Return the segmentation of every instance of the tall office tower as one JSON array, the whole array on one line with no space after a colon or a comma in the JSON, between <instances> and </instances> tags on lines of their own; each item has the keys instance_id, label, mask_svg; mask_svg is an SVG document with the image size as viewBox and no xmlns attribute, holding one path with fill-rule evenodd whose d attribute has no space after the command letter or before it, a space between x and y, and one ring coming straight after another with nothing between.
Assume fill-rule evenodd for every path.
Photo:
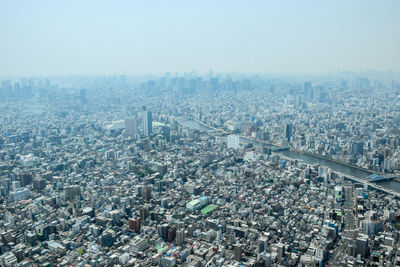
<instances>
[{"instance_id":1,"label":"tall office tower","mask_svg":"<svg viewBox=\"0 0 400 267\"><path fill-rule=\"evenodd\" d=\"M152 132L152 115L151 111L147 111L146 107L144 105L143 107L143 135L145 136L149 136Z\"/></svg>"},{"instance_id":2,"label":"tall office tower","mask_svg":"<svg viewBox=\"0 0 400 267\"><path fill-rule=\"evenodd\" d=\"M86 104L86 91L85 89L81 89L80 92L80 104Z\"/></svg>"},{"instance_id":3,"label":"tall office tower","mask_svg":"<svg viewBox=\"0 0 400 267\"><path fill-rule=\"evenodd\" d=\"M240 143L240 137L237 135L229 135L227 138L227 144L228 148L239 149Z\"/></svg>"},{"instance_id":4,"label":"tall office tower","mask_svg":"<svg viewBox=\"0 0 400 267\"><path fill-rule=\"evenodd\" d=\"M284 131L284 135L286 139L290 142L291 140L293 129L292 125L288 123L286 123L285 126Z\"/></svg>"},{"instance_id":5,"label":"tall office tower","mask_svg":"<svg viewBox=\"0 0 400 267\"><path fill-rule=\"evenodd\" d=\"M310 82L304 82L304 93L307 100L312 100L313 98L313 93L312 86Z\"/></svg>"},{"instance_id":6,"label":"tall office tower","mask_svg":"<svg viewBox=\"0 0 400 267\"><path fill-rule=\"evenodd\" d=\"M125 125L126 135L131 137L134 138L137 136L137 126L136 119L134 118L129 118L125 119Z\"/></svg>"}]
</instances>

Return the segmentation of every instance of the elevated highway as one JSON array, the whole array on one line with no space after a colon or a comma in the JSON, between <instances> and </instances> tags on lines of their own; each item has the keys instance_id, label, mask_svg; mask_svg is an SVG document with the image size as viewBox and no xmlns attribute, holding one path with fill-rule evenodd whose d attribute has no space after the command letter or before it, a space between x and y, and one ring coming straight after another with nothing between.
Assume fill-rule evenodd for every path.
<instances>
[{"instance_id":1,"label":"elevated highway","mask_svg":"<svg viewBox=\"0 0 400 267\"><path fill-rule=\"evenodd\" d=\"M345 174L337 172L338 174L342 175L346 178L353 181L366 185L377 190L394 196L400 198L400 192L397 192L382 186L376 184L372 182L359 178Z\"/></svg>"}]
</instances>

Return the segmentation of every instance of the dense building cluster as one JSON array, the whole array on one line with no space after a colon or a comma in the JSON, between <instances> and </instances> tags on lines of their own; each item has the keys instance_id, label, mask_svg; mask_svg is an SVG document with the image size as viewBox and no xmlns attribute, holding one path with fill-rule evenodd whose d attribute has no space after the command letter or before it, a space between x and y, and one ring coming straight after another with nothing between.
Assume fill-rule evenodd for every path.
<instances>
[{"instance_id":1,"label":"dense building cluster","mask_svg":"<svg viewBox=\"0 0 400 267\"><path fill-rule=\"evenodd\" d=\"M268 78L238 75L197 77L193 72L180 77L169 74L161 77L73 77L50 80L33 79L2 82L0 108L0 266L13 266L264 266L400 266L399 236L400 226L400 202L396 196L382 192L362 183L355 183L344 173L318 163L310 163L283 153L289 149L331 159L343 164L394 176L399 175L400 85L395 81L377 80L373 82L363 77L303 79L297 78Z\"/></svg>"}]
</instances>

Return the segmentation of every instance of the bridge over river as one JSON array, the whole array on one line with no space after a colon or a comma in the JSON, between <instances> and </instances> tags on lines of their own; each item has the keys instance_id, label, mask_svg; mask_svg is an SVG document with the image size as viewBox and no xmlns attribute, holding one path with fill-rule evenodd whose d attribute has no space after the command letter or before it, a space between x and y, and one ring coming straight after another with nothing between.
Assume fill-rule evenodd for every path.
<instances>
[{"instance_id":1,"label":"bridge over river","mask_svg":"<svg viewBox=\"0 0 400 267\"><path fill-rule=\"evenodd\" d=\"M306 163L311 165L316 164L329 167L336 173L340 173L354 181L367 184L372 187L387 193L394 195L393 192L396 192L400 194L400 179L395 177L385 176L380 173L368 170L342 162L335 160L326 158L322 156L291 150L287 147L283 147L260 140L241 135L241 142L251 142L256 145L265 147L266 146L270 148L272 152L287 158L301 160ZM209 126L202 122L189 118L181 117L177 119L180 124L185 127L195 129L202 131L206 131L210 133L220 133L224 135L231 134L233 133L231 132ZM382 177L370 176L375 174Z\"/></svg>"}]
</instances>

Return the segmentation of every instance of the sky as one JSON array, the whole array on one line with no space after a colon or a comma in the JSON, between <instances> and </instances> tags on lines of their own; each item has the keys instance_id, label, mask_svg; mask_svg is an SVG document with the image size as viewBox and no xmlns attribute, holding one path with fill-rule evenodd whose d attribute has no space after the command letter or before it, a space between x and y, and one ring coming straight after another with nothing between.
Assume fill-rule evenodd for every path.
<instances>
[{"instance_id":1,"label":"sky","mask_svg":"<svg viewBox=\"0 0 400 267\"><path fill-rule=\"evenodd\" d=\"M400 0L371 1L367 0L307 0L247 1L223 0L150 0L134 1L68 0L62 1L46 0L0 0L0 76L30 76L120 74L136 75L170 72L209 72L239 72L265 74L288 74L325 73L345 70L354 71L369 69L400 71Z\"/></svg>"}]
</instances>

